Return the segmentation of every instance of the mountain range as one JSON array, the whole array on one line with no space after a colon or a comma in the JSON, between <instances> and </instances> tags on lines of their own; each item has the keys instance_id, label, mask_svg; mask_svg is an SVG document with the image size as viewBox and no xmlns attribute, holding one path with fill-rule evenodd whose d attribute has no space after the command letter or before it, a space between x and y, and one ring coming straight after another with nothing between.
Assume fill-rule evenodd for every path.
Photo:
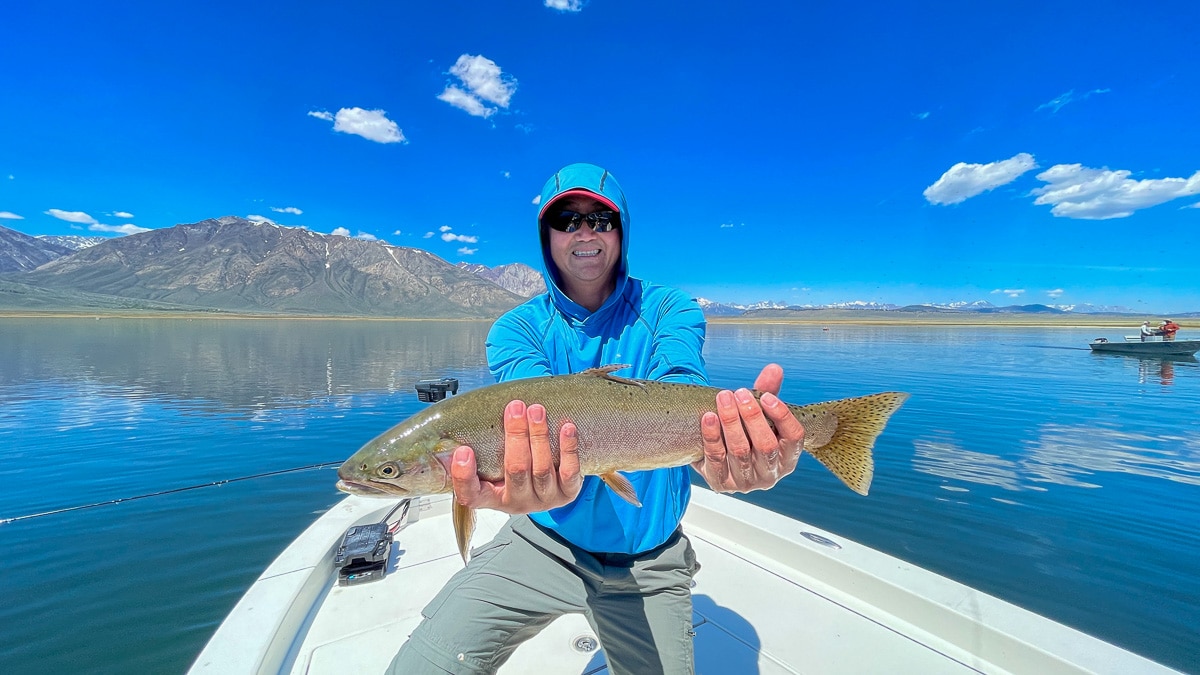
<instances>
[{"instance_id":1,"label":"mountain range","mask_svg":"<svg viewBox=\"0 0 1200 675\"><path fill-rule=\"evenodd\" d=\"M34 237L0 226L0 308L52 311L120 310L195 311L224 313L423 318L492 318L546 289L541 272L519 262L491 267L463 262L452 264L424 250L227 216L115 238L75 236ZM701 298L697 300L708 317L800 318L820 310L855 310L892 313L1051 314L1136 314L1125 307L1028 304L998 307L986 301L905 305L857 301L816 306L765 301L751 304L720 303Z\"/></svg>"},{"instance_id":2,"label":"mountain range","mask_svg":"<svg viewBox=\"0 0 1200 675\"><path fill-rule=\"evenodd\" d=\"M0 306L51 309L87 308L104 299L104 306L162 308L242 313L430 318L493 318L526 299L476 274L456 266L424 250L286 227L229 216L111 239L73 251L61 245L6 230L0 242L0 263L5 271Z\"/></svg>"}]
</instances>

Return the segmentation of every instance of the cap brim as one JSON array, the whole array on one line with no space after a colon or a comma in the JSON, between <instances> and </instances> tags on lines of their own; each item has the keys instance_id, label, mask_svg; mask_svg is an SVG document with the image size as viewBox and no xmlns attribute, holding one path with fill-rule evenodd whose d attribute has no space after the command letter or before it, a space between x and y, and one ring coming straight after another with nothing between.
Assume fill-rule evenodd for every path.
<instances>
[{"instance_id":1,"label":"cap brim","mask_svg":"<svg viewBox=\"0 0 1200 675\"><path fill-rule=\"evenodd\" d=\"M602 195L585 189L572 189L563 192L557 195L543 206L539 212L539 220L546 213L550 206L570 197L576 196L585 197L597 200L612 210L620 213L620 210L613 201Z\"/></svg>"}]
</instances>

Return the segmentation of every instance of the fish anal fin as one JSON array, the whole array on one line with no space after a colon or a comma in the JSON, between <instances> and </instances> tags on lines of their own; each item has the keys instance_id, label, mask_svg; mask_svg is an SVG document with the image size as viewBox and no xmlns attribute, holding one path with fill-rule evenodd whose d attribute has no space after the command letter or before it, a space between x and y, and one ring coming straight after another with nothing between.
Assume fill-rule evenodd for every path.
<instances>
[{"instance_id":1,"label":"fish anal fin","mask_svg":"<svg viewBox=\"0 0 1200 675\"><path fill-rule=\"evenodd\" d=\"M579 375L584 375L594 377L598 377L619 383L633 386L644 387L644 384L634 379L624 378L612 375L613 372L632 367L628 364L613 364L589 369L580 372Z\"/></svg>"},{"instance_id":2,"label":"fish anal fin","mask_svg":"<svg viewBox=\"0 0 1200 675\"><path fill-rule=\"evenodd\" d=\"M610 471L599 476L607 485L623 499L633 505L640 508L642 505L636 494L635 490L629 480L615 471Z\"/></svg>"},{"instance_id":3,"label":"fish anal fin","mask_svg":"<svg viewBox=\"0 0 1200 675\"><path fill-rule=\"evenodd\" d=\"M469 543L472 537L476 522L474 509L461 504L456 497L452 497L452 519L458 548L465 564L468 560Z\"/></svg>"}]
</instances>

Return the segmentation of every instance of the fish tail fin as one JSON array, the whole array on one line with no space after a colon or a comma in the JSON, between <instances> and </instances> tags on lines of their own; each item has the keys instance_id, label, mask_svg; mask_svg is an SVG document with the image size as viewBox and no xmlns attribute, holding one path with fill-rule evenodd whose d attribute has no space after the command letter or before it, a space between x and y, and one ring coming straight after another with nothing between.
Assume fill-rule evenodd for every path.
<instances>
[{"instance_id":1,"label":"fish tail fin","mask_svg":"<svg viewBox=\"0 0 1200 675\"><path fill-rule=\"evenodd\" d=\"M468 549L476 525L475 510L460 503L456 496L452 496L452 519L458 548L465 564L468 560Z\"/></svg>"},{"instance_id":2,"label":"fish tail fin","mask_svg":"<svg viewBox=\"0 0 1200 675\"><path fill-rule=\"evenodd\" d=\"M800 406L789 406L806 429L804 448L852 490L863 495L867 495L873 476L873 464L872 449L876 439L883 430L892 414L909 398L908 394L900 392L886 392L866 396Z\"/></svg>"}]
</instances>

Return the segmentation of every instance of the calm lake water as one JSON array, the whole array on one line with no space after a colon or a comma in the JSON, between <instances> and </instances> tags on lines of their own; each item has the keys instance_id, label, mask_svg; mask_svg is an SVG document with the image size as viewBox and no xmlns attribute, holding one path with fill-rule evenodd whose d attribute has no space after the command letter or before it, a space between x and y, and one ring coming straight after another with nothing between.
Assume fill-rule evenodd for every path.
<instances>
[{"instance_id":1,"label":"calm lake water","mask_svg":"<svg viewBox=\"0 0 1200 675\"><path fill-rule=\"evenodd\" d=\"M841 534L1182 670L1197 671L1200 658L1200 363L1094 355L1085 348L1090 339L1120 330L762 326L710 325L706 356L714 386L747 386L764 363L775 360L785 368L784 399L798 404L894 389L913 394L876 445L876 477L869 498L852 494L810 458L776 489L743 498ZM413 394L417 379L456 376L465 390L490 383L483 357L487 324L467 322L0 319L0 519L341 459L385 428L424 407ZM0 524L0 672L183 672L259 572L317 516L339 500L333 469L314 469Z\"/></svg>"}]
</instances>

